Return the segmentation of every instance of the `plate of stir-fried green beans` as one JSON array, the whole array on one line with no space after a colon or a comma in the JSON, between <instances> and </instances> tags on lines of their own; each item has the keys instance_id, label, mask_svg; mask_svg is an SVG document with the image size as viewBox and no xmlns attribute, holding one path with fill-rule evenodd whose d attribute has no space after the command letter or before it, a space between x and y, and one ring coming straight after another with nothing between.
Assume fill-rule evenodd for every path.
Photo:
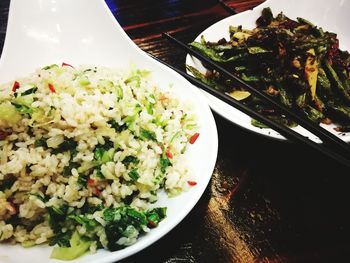
<instances>
[{"instance_id":1,"label":"plate of stir-fried green beans","mask_svg":"<svg viewBox=\"0 0 350 263\"><path fill-rule=\"evenodd\" d=\"M212 60L226 67L235 75L255 88L264 92L287 107L296 110L309 119L338 135L346 141L350 141L350 53L338 45L342 42L341 32L334 33L328 30L327 25L319 25L307 17L303 18L296 16L292 19L296 11L291 12L291 17L287 16L287 10L277 10L266 5L267 3L251 14L249 23L246 16L237 15L219 22L200 34L190 46L208 57ZM188 72L210 85L240 101L264 115L296 130L317 141L317 138L261 100L216 71L209 68L205 68L199 61L188 56L186 62ZM263 124L236 110L213 96L206 94L213 109L227 119L252 131L279 139L283 137ZM316 22L323 21L314 15ZM329 22L333 18L329 13ZM255 21L255 25L250 24ZM224 35L222 30L226 30Z\"/></svg>"}]
</instances>

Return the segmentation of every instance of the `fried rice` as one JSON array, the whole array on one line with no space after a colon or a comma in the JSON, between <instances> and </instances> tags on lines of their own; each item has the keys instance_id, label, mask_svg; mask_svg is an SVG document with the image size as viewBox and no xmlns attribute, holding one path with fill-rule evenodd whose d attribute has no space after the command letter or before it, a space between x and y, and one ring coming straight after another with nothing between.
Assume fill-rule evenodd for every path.
<instances>
[{"instance_id":1,"label":"fried rice","mask_svg":"<svg viewBox=\"0 0 350 263\"><path fill-rule=\"evenodd\" d=\"M182 102L169 92L169 87L159 87L153 82L150 72L134 68L126 70L84 66L74 67L64 63L62 66L52 65L39 69L30 76L0 86L0 242L20 243L25 247L46 243L59 247L52 253L54 258L66 259L62 254L67 254L73 246L76 252L70 259L79 256L89 249L93 251L99 248L114 250L133 244L139 236L157 225L166 215L166 207L154 207L159 191L166 191L171 197L195 185L184 156L187 147L198 137L196 119L189 105Z\"/></svg>"}]
</instances>

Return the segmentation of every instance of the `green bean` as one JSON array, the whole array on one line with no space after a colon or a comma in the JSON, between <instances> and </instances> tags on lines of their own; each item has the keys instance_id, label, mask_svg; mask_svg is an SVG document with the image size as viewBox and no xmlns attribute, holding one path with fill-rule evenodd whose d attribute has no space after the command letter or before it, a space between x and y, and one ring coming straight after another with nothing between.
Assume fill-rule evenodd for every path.
<instances>
[{"instance_id":1,"label":"green bean","mask_svg":"<svg viewBox=\"0 0 350 263\"><path fill-rule=\"evenodd\" d=\"M200 43L196 42L191 42L190 45L207 56L214 61L224 63L241 59L248 56L250 54L243 53L245 54L240 54L236 56L231 57L227 59L224 58L221 53L219 53L212 49L207 47L204 45Z\"/></svg>"},{"instance_id":2,"label":"green bean","mask_svg":"<svg viewBox=\"0 0 350 263\"><path fill-rule=\"evenodd\" d=\"M195 77L199 79L204 83L212 87L213 87L218 90L224 91L227 89L218 83L218 82L211 78L209 78L203 74L195 68L191 66L187 65L186 67Z\"/></svg>"},{"instance_id":3,"label":"green bean","mask_svg":"<svg viewBox=\"0 0 350 263\"><path fill-rule=\"evenodd\" d=\"M350 107L343 105L337 105L333 102L329 102L328 105L328 106L330 109L332 111L339 117L344 119L348 121L350 121Z\"/></svg>"},{"instance_id":4,"label":"green bean","mask_svg":"<svg viewBox=\"0 0 350 263\"><path fill-rule=\"evenodd\" d=\"M293 102L292 102L293 100L291 96L287 90L283 87L281 86L283 85L279 84L277 85L279 89L280 101L281 103L289 108L292 108Z\"/></svg>"},{"instance_id":5,"label":"green bean","mask_svg":"<svg viewBox=\"0 0 350 263\"><path fill-rule=\"evenodd\" d=\"M350 95L346 90L334 69L332 67L327 60L324 60L323 63L324 64L327 75L328 78L332 81L334 85L333 86L342 96L346 101L350 103Z\"/></svg>"},{"instance_id":6,"label":"green bean","mask_svg":"<svg viewBox=\"0 0 350 263\"><path fill-rule=\"evenodd\" d=\"M257 21L257 27L251 30L244 29L240 26L229 26L230 40L221 39L217 42L208 42L202 37L200 43L194 42L189 45L211 59L221 64L234 74L255 88L263 91L280 101L286 107L299 110L315 123L320 122L324 117L335 118L343 125L349 122L350 100L350 54L346 51L341 51L338 47L338 40L335 33L325 31L311 22L303 18L299 18L295 21L281 13L274 17L270 9L265 7ZM225 93L232 88L233 82L219 74L199 75L190 69L195 76L209 83L218 89L218 84ZM282 115L272 110L265 103L251 96L243 102L256 110L263 113L269 112L269 117L284 119ZM312 52L315 63L307 63ZM262 127L258 122L252 121L253 125ZM317 81L315 86L315 77Z\"/></svg>"},{"instance_id":7,"label":"green bean","mask_svg":"<svg viewBox=\"0 0 350 263\"><path fill-rule=\"evenodd\" d=\"M326 74L322 68L319 68L319 73L317 77L317 90L320 95L324 99L333 99L333 93L331 88L331 84Z\"/></svg>"}]
</instances>

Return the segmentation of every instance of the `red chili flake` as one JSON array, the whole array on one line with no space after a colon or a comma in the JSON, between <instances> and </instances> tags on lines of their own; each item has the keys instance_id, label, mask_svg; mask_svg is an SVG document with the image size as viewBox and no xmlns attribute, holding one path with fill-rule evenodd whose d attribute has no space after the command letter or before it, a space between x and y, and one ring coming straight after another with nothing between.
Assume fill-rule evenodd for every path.
<instances>
[{"instance_id":1,"label":"red chili flake","mask_svg":"<svg viewBox=\"0 0 350 263\"><path fill-rule=\"evenodd\" d=\"M87 185L92 186L94 185L95 181L94 179L90 178L88 178L87 183Z\"/></svg>"},{"instance_id":2,"label":"red chili flake","mask_svg":"<svg viewBox=\"0 0 350 263\"><path fill-rule=\"evenodd\" d=\"M67 63L63 62L62 65L62 67L66 66L74 68L73 66Z\"/></svg>"},{"instance_id":3,"label":"red chili flake","mask_svg":"<svg viewBox=\"0 0 350 263\"><path fill-rule=\"evenodd\" d=\"M148 223L150 227L156 227L157 225L155 222L149 219L147 219Z\"/></svg>"},{"instance_id":4,"label":"red chili flake","mask_svg":"<svg viewBox=\"0 0 350 263\"><path fill-rule=\"evenodd\" d=\"M48 83L48 88L49 88L51 92L55 93L56 91L54 87L51 83Z\"/></svg>"},{"instance_id":5,"label":"red chili flake","mask_svg":"<svg viewBox=\"0 0 350 263\"><path fill-rule=\"evenodd\" d=\"M12 90L14 92L20 87L20 83L16 81L15 81L13 85Z\"/></svg>"},{"instance_id":6,"label":"red chili flake","mask_svg":"<svg viewBox=\"0 0 350 263\"><path fill-rule=\"evenodd\" d=\"M168 150L166 152L166 156L170 159L172 159L173 158L173 154Z\"/></svg>"},{"instance_id":7,"label":"red chili flake","mask_svg":"<svg viewBox=\"0 0 350 263\"><path fill-rule=\"evenodd\" d=\"M93 194L97 196L98 196L102 193L101 192L98 188L93 188L92 191Z\"/></svg>"},{"instance_id":8,"label":"red chili flake","mask_svg":"<svg viewBox=\"0 0 350 263\"><path fill-rule=\"evenodd\" d=\"M193 181L187 181L187 182L190 186L194 186L197 185L197 182Z\"/></svg>"},{"instance_id":9,"label":"red chili flake","mask_svg":"<svg viewBox=\"0 0 350 263\"><path fill-rule=\"evenodd\" d=\"M195 142L198 138L200 134L198 133L194 133L196 134L193 134L189 140L189 142L190 144L194 144Z\"/></svg>"}]
</instances>

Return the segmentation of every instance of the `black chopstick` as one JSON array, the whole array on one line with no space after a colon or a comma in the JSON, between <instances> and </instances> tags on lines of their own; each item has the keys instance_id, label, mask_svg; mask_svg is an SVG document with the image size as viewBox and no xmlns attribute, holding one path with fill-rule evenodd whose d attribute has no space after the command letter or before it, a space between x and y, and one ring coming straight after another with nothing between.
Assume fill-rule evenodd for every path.
<instances>
[{"instance_id":1,"label":"black chopstick","mask_svg":"<svg viewBox=\"0 0 350 263\"><path fill-rule=\"evenodd\" d=\"M238 13L236 12L235 9L232 8L228 5L222 0L218 0L219 3L223 8L224 9L229 13L233 15L236 14Z\"/></svg>"},{"instance_id":2,"label":"black chopstick","mask_svg":"<svg viewBox=\"0 0 350 263\"><path fill-rule=\"evenodd\" d=\"M151 55L150 56L159 62L172 69L184 77L194 85L203 90L224 101L237 109L268 126L287 138L293 141L307 145L327 156L346 166L350 168L350 159L348 159L328 148L311 140L306 137L301 135L293 130L270 119L256 112L247 106L240 102L234 99L228 95L217 90L209 86L197 79L189 75L185 72L172 66L161 60Z\"/></svg>"},{"instance_id":3,"label":"black chopstick","mask_svg":"<svg viewBox=\"0 0 350 263\"><path fill-rule=\"evenodd\" d=\"M330 147L336 148L341 152L347 156L350 156L350 145L349 145L341 139L335 135L304 117L292 110L287 108L283 105L267 95L257 89L255 89L251 86L231 73L223 67L203 55L185 44L166 33L161 34L186 51L190 54L205 62L211 66L211 67L235 81L240 85L261 99L274 106L284 114L315 135L321 139L323 143L327 144Z\"/></svg>"}]
</instances>

